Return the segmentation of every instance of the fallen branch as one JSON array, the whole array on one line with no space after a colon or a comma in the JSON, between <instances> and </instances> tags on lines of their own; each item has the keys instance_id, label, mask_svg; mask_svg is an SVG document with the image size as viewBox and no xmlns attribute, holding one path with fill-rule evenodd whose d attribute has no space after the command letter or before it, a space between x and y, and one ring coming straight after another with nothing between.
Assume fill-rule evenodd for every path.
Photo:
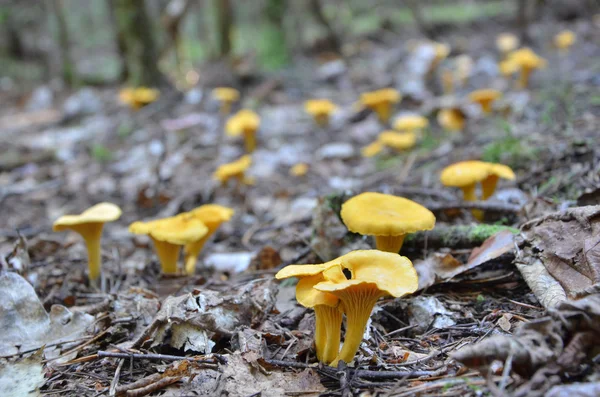
<instances>
[{"instance_id":1,"label":"fallen branch","mask_svg":"<svg viewBox=\"0 0 600 397\"><path fill-rule=\"evenodd\" d=\"M496 201L461 201L457 202L445 203L437 205L429 205L427 208L433 212L439 212L454 209L476 209L485 211L496 212L517 213L521 211L522 207L517 205L514 205Z\"/></svg>"},{"instance_id":2,"label":"fallen branch","mask_svg":"<svg viewBox=\"0 0 600 397\"><path fill-rule=\"evenodd\" d=\"M189 360L197 363L201 363L214 364L218 362L223 364L227 362L225 358L219 355L213 355L211 359L191 357L180 356L160 354L153 354L149 353L147 354L129 353L119 352L101 351L97 351L98 358L110 357L111 358L138 359L174 361L183 360Z\"/></svg>"},{"instance_id":3,"label":"fallen branch","mask_svg":"<svg viewBox=\"0 0 600 397\"><path fill-rule=\"evenodd\" d=\"M430 248L451 247L454 249L471 248L482 245L485 240L501 231L508 230L516 234L518 230L510 227L504 226L481 224L482 225L467 226L463 225L446 227L440 226L430 231L413 233L407 236L403 245L403 249L412 250L422 249L424 247Z\"/></svg>"}]
</instances>

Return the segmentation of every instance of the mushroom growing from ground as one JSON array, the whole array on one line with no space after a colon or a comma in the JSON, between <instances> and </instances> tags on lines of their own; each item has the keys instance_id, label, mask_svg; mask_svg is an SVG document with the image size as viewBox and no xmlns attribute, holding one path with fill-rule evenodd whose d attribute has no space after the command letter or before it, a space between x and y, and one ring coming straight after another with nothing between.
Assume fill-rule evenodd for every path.
<instances>
[{"instance_id":1,"label":"mushroom growing from ground","mask_svg":"<svg viewBox=\"0 0 600 397\"><path fill-rule=\"evenodd\" d=\"M233 103L238 101L240 97L240 94L238 90L233 88L227 87L218 87L212 90L212 95L216 100L220 102L220 110L221 114L226 115L230 113L231 109Z\"/></svg>"},{"instance_id":2,"label":"mushroom growing from ground","mask_svg":"<svg viewBox=\"0 0 600 397\"><path fill-rule=\"evenodd\" d=\"M317 283L313 288L318 291L335 295L341 302L341 307L346 316L346 331L342 348L336 358L329 364L336 368L340 360L350 364L360 346L372 310L379 298L390 295L394 297L400 297L418 290L418 277L415 269L409 259L394 253L371 250L353 251L333 261L339 261L342 267L349 270L351 274L349 279L330 279Z\"/></svg>"},{"instance_id":3,"label":"mushroom growing from ground","mask_svg":"<svg viewBox=\"0 0 600 397\"><path fill-rule=\"evenodd\" d=\"M315 312L315 331L314 335L316 354L319 361L327 364L333 361L337 356L339 351L342 314L339 308L339 300L335 295L314 289L315 284L326 281L342 282L346 279L338 262L334 260L323 264L313 265L289 265L278 272L275 277L281 279L292 277L298 277L299 281L296 287L296 298L299 304L305 307L312 308Z\"/></svg>"},{"instance_id":4,"label":"mushroom growing from ground","mask_svg":"<svg viewBox=\"0 0 600 397\"><path fill-rule=\"evenodd\" d=\"M290 168L289 173L291 176L300 177L306 175L309 169L309 168L308 164L304 163L297 163Z\"/></svg>"},{"instance_id":5,"label":"mushroom growing from ground","mask_svg":"<svg viewBox=\"0 0 600 397\"><path fill-rule=\"evenodd\" d=\"M209 230L200 219L189 213L184 213L173 217L165 218L147 222L140 221L132 223L129 227L129 232L134 234L143 235L148 235L153 241L163 274L178 274L178 268L177 263L181 247L198 241L202 239L208 234Z\"/></svg>"},{"instance_id":6,"label":"mushroom growing from ground","mask_svg":"<svg viewBox=\"0 0 600 397\"><path fill-rule=\"evenodd\" d=\"M487 114L491 113L492 109L493 102L498 99L502 96L502 92L492 89L482 89L471 92L468 97L471 101L480 105L483 112Z\"/></svg>"},{"instance_id":7,"label":"mushroom growing from ground","mask_svg":"<svg viewBox=\"0 0 600 397\"><path fill-rule=\"evenodd\" d=\"M234 210L230 208L215 204L207 204L196 208L188 213L192 215L198 219L208 228L208 232L201 239L185 245L184 250L184 254L185 270L187 274L193 274L195 269L197 257L208 239L212 236L222 223L230 220L234 213Z\"/></svg>"},{"instance_id":8,"label":"mushroom growing from ground","mask_svg":"<svg viewBox=\"0 0 600 397\"><path fill-rule=\"evenodd\" d=\"M329 123L330 115L338 108L335 104L330 101L326 99L311 99L313 100L308 100L304 103L304 107L305 111L313 117L317 125L321 127L327 127Z\"/></svg>"},{"instance_id":9,"label":"mushroom growing from ground","mask_svg":"<svg viewBox=\"0 0 600 397\"><path fill-rule=\"evenodd\" d=\"M515 35L511 33L500 33L496 38L496 46L498 50L504 58L510 52L515 50L519 47L520 43L519 38Z\"/></svg>"},{"instance_id":10,"label":"mushroom growing from ground","mask_svg":"<svg viewBox=\"0 0 600 397\"><path fill-rule=\"evenodd\" d=\"M360 101L364 106L376 112L380 122L386 124L391 116L393 104L400 102L401 96L397 90L390 88L386 88L361 94Z\"/></svg>"},{"instance_id":11,"label":"mushroom growing from ground","mask_svg":"<svg viewBox=\"0 0 600 397\"><path fill-rule=\"evenodd\" d=\"M428 127L429 123L426 117L418 115L405 115L397 118L394 122L393 126L395 130L402 132L416 132Z\"/></svg>"},{"instance_id":12,"label":"mushroom growing from ground","mask_svg":"<svg viewBox=\"0 0 600 397\"><path fill-rule=\"evenodd\" d=\"M243 135L245 144L246 151L250 153L254 151L256 147L256 134L260 124L260 117L255 112L246 109L242 109L228 120L226 124L226 131L229 136L235 137Z\"/></svg>"},{"instance_id":13,"label":"mushroom growing from ground","mask_svg":"<svg viewBox=\"0 0 600 397\"><path fill-rule=\"evenodd\" d=\"M99 278L101 274L101 237L104 223L116 220L121 216L122 210L117 206L110 203L101 203L91 207L85 211L78 215L65 215L56 220L53 225L53 231L63 231L69 229L79 233L83 238L87 248L88 256L89 278L92 282L96 282Z\"/></svg>"},{"instance_id":14,"label":"mushroom growing from ground","mask_svg":"<svg viewBox=\"0 0 600 397\"><path fill-rule=\"evenodd\" d=\"M384 146L389 147L397 151L403 151L411 148L415 146L416 140L416 136L415 132L411 131L407 132L399 132L387 130L379 134L378 138L378 142Z\"/></svg>"},{"instance_id":15,"label":"mushroom growing from ground","mask_svg":"<svg viewBox=\"0 0 600 397\"><path fill-rule=\"evenodd\" d=\"M433 229L435 222L435 217L431 211L417 203L402 197L373 192L366 192L348 199L341 207L341 218L349 231L365 235L371 235L375 237L376 246L378 250L396 253L400 251L406 234Z\"/></svg>"},{"instance_id":16,"label":"mushroom growing from ground","mask_svg":"<svg viewBox=\"0 0 600 397\"><path fill-rule=\"evenodd\" d=\"M473 69L473 60L470 56L466 55L460 55L455 58L455 69L456 79L462 84L460 85L465 85L468 81Z\"/></svg>"},{"instance_id":17,"label":"mushroom growing from ground","mask_svg":"<svg viewBox=\"0 0 600 397\"><path fill-rule=\"evenodd\" d=\"M245 172L250 166L252 162L252 159L250 155L245 155L233 162L220 165L214 173L213 178L221 182L222 186L226 183L231 179L234 179L238 181L238 183L245 184L252 184L252 181L245 176Z\"/></svg>"},{"instance_id":18,"label":"mushroom growing from ground","mask_svg":"<svg viewBox=\"0 0 600 397\"><path fill-rule=\"evenodd\" d=\"M567 53L570 48L576 41L576 36L574 32L569 30L563 30L555 36L553 41L555 47L559 49L563 53Z\"/></svg>"},{"instance_id":19,"label":"mushroom growing from ground","mask_svg":"<svg viewBox=\"0 0 600 397\"><path fill-rule=\"evenodd\" d=\"M463 112L458 108L445 108L439 110L436 118L439 125L446 130L451 131L460 131L464 129L465 123L466 118Z\"/></svg>"},{"instance_id":20,"label":"mushroom growing from ground","mask_svg":"<svg viewBox=\"0 0 600 397\"><path fill-rule=\"evenodd\" d=\"M160 94L160 92L156 89L149 88L145 87L140 87L136 88L125 88L120 91L119 96L120 101L125 104L129 105L132 109L137 110L144 106L157 100Z\"/></svg>"},{"instance_id":21,"label":"mushroom growing from ground","mask_svg":"<svg viewBox=\"0 0 600 397\"><path fill-rule=\"evenodd\" d=\"M518 87L523 89L528 86L529 78L532 71L536 69L544 68L547 64L546 60L540 57L528 48L524 48L511 52L503 63L502 69L507 72L513 70L520 70L520 74L518 83Z\"/></svg>"},{"instance_id":22,"label":"mushroom growing from ground","mask_svg":"<svg viewBox=\"0 0 600 397\"><path fill-rule=\"evenodd\" d=\"M440 180L444 186L459 187L463 192L463 199L466 201L477 201L476 184L481 182L481 199L486 200L494 193L499 178L511 180L515 180L515 175L511 168L505 165L485 162L481 161L463 161L451 165L445 168L441 173ZM483 213L479 210L472 210L473 215L479 220L483 220Z\"/></svg>"},{"instance_id":23,"label":"mushroom growing from ground","mask_svg":"<svg viewBox=\"0 0 600 397\"><path fill-rule=\"evenodd\" d=\"M378 154L383 150L384 146L382 143L377 140L366 146L361 149L361 155L364 157L372 157Z\"/></svg>"}]
</instances>

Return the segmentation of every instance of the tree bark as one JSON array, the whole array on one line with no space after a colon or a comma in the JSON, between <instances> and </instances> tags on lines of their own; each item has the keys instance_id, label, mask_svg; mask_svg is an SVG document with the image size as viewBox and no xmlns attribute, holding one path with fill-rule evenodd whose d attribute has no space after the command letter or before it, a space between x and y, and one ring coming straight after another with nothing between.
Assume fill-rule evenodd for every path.
<instances>
[{"instance_id":1,"label":"tree bark","mask_svg":"<svg viewBox=\"0 0 600 397\"><path fill-rule=\"evenodd\" d=\"M68 31L64 12L63 11L63 5L61 0L51 0L52 8L56 21L58 32L58 48L62 69L62 77L65 83L70 86L74 86L77 81L75 67L70 52L70 44Z\"/></svg>"},{"instance_id":2,"label":"tree bark","mask_svg":"<svg viewBox=\"0 0 600 397\"><path fill-rule=\"evenodd\" d=\"M310 10L313 16L325 29L327 33L326 41L332 50L339 53L341 49L341 43L339 38L331 24L326 17L324 13L319 0L310 0Z\"/></svg>"},{"instance_id":3,"label":"tree bark","mask_svg":"<svg viewBox=\"0 0 600 397\"><path fill-rule=\"evenodd\" d=\"M219 56L226 57L230 55L232 47L231 38L231 30L233 23L233 14L230 0L216 0L216 3L215 7L217 11L218 31L218 40Z\"/></svg>"},{"instance_id":4,"label":"tree bark","mask_svg":"<svg viewBox=\"0 0 600 397\"><path fill-rule=\"evenodd\" d=\"M115 36L116 47L119 59L121 64L121 68L119 76L119 81L123 82L128 80L130 75L129 67L127 59L127 46L126 35L124 30L119 28L119 24L116 10L117 6L117 0L108 0L108 5L110 22L112 26Z\"/></svg>"},{"instance_id":5,"label":"tree bark","mask_svg":"<svg viewBox=\"0 0 600 397\"><path fill-rule=\"evenodd\" d=\"M528 33L528 28L529 22L527 8L528 0L517 0L518 4L517 5L517 24L519 32L520 39L522 43L530 43L530 37Z\"/></svg>"},{"instance_id":6,"label":"tree bark","mask_svg":"<svg viewBox=\"0 0 600 397\"><path fill-rule=\"evenodd\" d=\"M267 0L265 6L264 13L266 18L263 25L263 37L261 41L260 56L262 65L267 69L276 70L281 68L289 62L289 55L285 36L284 22L283 24L286 5L286 0Z\"/></svg>"},{"instance_id":7,"label":"tree bark","mask_svg":"<svg viewBox=\"0 0 600 397\"><path fill-rule=\"evenodd\" d=\"M115 15L117 16L118 30L124 39L121 45L126 49L128 68L130 80L133 85L140 86L156 87L167 85L167 81L158 69L158 56L152 24L145 7L146 3L142 0L113 0L116 6Z\"/></svg>"}]
</instances>

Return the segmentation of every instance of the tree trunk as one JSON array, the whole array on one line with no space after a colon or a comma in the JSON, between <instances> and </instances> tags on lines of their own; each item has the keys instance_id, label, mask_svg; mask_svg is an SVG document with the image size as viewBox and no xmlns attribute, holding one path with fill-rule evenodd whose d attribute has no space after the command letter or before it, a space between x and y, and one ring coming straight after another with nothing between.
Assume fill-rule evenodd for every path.
<instances>
[{"instance_id":1,"label":"tree trunk","mask_svg":"<svg viewBox=\"0 0 600 397\"><path fill-rule=\"evenodd\" d=\"M145 7L145 2L142 0L113 0L116 4L115 14L117 18L119 32L124 38L122 44L126 50L129 75L132 84L138 86L158 87L167 84L166 80L160 72L158 68L158 58L152 24Z\"/></svg>"},{"instance_id":2,"label":"tree trunk","mask_svg":"<svg viewBox=\"0 0 600 397\"><path fill-rule=\"evenodd\" d=\"M526 44L530 43L530 38L528 32L528 24L529 24L527 8L528 0L517 0L518 4L517 5L517 24L520 38L521 42Z\"/></svg>"},{"instance_id":3,"label":"tree trunk","mask_svg":"<svg viewBox=\"0 0 600 397\"><path fill-rule=\"evenodd\" d=\"M63 11L63 5L61 0L52 0L52 7L55 18L58 31L58 50L62 67L62 76L65 83L70 86L74 86L76 83L76 73L73 61L70 54L70 47L69 36L64 12Z\"/></svg>"},{"instance_id":4,"label":"tree trunk","mask_svg":"<svg viewBox=\"0 0 600 397\"><path fill-rule=\"evenodd\" d=\"M118 18L116 10L117 6L117 0L108 0L109 18L115 35L116 47L121 67L119 78L120 83L128 80L130 75L129 67L127 59L127 48L126 35L124 30L119 28Z\"/></svg>"},{"instance_id":5,"label":"tree trunk","mask_svg":"<svg viewBox=\"0 0 600 397\"><path fill-rule=\"evenodd\" d=\"M192 5L192 0L171 0L166 6L161 17L161 24L166 32L168 37L168 39L160 50L159 59L163 59L172 49L174 53L176 65L179 72L182 70L183 53L180 29L181 25Z\"/></svg>"},{"instance_id":6,"label":"tree trunk","mask_svg":"<svg viewBox=\"0 0 600 397\"><path fill-rule=\"evenodd\" d=\"M406 6L410 9L411 13L420 33L426 37L430 39L435 39L435 34L434 30L425 20L419 1L415 0L406 0L405 2Z\"/></svg>"},{"instance_id":7,"label":"tree trunk","mask_svg":"<svg viewBox=\"0 0 600 397\"><path fill-rule=\"evenodd\" d=\"M331 24L326 17L322 9L321 4L319 0L310 0L310 10L313 16L325 29L327 33L326 41L331 50L339 53L341 49L341 43L339 38Z\"/></svg>"},{"instance_id":8,"label":"tree trunk","mask_svg":"<svg viewBox=\"0 0 600 397\"><path fill-rule=\"evenodd\" d=\"M231 38L231 31L233 23L233 14L230 0L216 0L216 4L215 7L217 11L218 35L218 40L219 56L226 57L230 55L232 47Z\"/></svg>"},{"instance_id":9,"label":"tree trunk","mask_svg":"<svg viewBox=\"0 0 600 397\"><path fill-rule=\"evenodd\" d=\"M264 11L266 19L265 19L262 33L263 37L261 41L261 48L259 48L261 63L265 68L272 70L276 70L281 68L289 62L289 55L286 40L285 41L284 17L286 5L286 0L267 0Z\"/></svg>"}]
</instances>

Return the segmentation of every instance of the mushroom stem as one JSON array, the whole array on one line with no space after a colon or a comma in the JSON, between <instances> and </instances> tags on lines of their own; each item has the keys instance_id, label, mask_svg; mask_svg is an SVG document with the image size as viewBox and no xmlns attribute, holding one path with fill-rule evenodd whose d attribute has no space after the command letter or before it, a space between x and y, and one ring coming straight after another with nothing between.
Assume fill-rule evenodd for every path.
<instances>
[{"instance_id":1,"label":"mushroom stem","mask_svg":"<svg viewBox=\"0 0 600 397\"><path fill-rule=\"evenodd\" d=\"M531 71L531 69L524 66L521 70L518 82L518 88L523 89L527 88L528 86L528 82Z\"/></svg>"},{"instance_id":2,"label":"mushroom stem","mask_svg":"<svg viewBox=\"0 0 600 397\"><path fill-rule=\"evenodd\" d=\"M179 250L180 246L152 238L155 248L161 267L163 274L177 274L177 261L179 254Z\"/></svg>"},{"instance_id":3,"label":"mushroom stem","mask_svg":"<svg viewBox=\"0 0 600 397\"><path fill-rule=\"evenodd\" d=\"M481 108L484 113L487 114L491 113L492 109L492 102L494 102L490 99L491 100L482 100L480 103Z\"/></svg>"},{"instance_id":4,"label":"mushroom stem","mask_svg":"<svg viewBox=\"0 0 600 397\"><path fill-rule=\"evenodd\" d=\"M195 273L195 268L198 256L203 247L210 236L210 233L204 237L197 241L184 246L184 254L185 270L186 274L190 275Z\"/></svg>"},{"instance_id":5,"label":"mushroom stem","mask_svg":"<svg viewBox=\"0 0 600 397\"><path fill-rule=\"evenodd\" d=\"M223 101L221 104L220 109L220 113L225 116L229 114L231 110L231 107L232 103L228 101Z\"/></svg>"},{"instance_id":6,"label":"mushroom stem","mask_svg":"<svg viewBox=\"0 0 600 397\"><path fill-rule=\"evenodd\" d=\"M335 359L339 352L342 315L338 308L325 305L317 305L314 307L316 324L315 329L315 340L316 354L319 361L325 363L330 363Z\"/></svg>"},{"instance_id":7,"label":"mushroom stem","mask_svg":"<svg viewBox=\"0 0 600 397\"><path fill-rule=\"evenodd\" d=\"M398 253L402 247L405 236L403 233L402 235L392 236L375 236L376 246L377 250L389 252Z\"/></svg>"},{"instance_id":8,"label":"mushroom stem","mask_svg":"<svg viewBox=\"0 0 600 397\"><path fill-rule=\"evenodd\" d=\"M323 128L327 127L329 123L329 115L326 113L317 113L319 114L315 114L314 118L317 125Z\"/></svg>"},{"instance_id":9,"label":"mushroom stem","mask_svg":"<svg viewBox=\"0 0 600 397\"><path fill-rule=\"evenodd\" d=\"M463 199L466 201L475 201L477 200L476 193L476 188L475 184L464 186L460 188L463 192ZM482 221L483 219L483 211L474 209L470 211L472 214L477 220Z\"/></svg>"},{"instance_id":10,"label":"mushroom stem","mask_svg":"<svg viewBox=\"0 0 600 397\"><path fill-rule=\"evenodd\" d=\"M499 178L497 175L493 174L491 175L490 175L481 182L482 190L482 197L481 195L482 200L486 200L493 195L494 192L496 188Z\"/></svg>"},{"instance_id":11,"label":"mushroom stem","mask_svg":"<svg viewBox=\"0 0 600 397\"><path fill-rule=\"evenodd\" d=\"M373 109L376 113L381 123L386 124L390 118L391 114L391 103L387 102L383 102L374 106Z\"/></svg>"},{"instance_id":12,"label":"mushroom stem","mask_svg":"<svg viewBox=\"0 0 600 397\"><path fill-rule=\"evenodd\" d=\"M331 362L330 366L337 367L339 361L350 363L353 359L360 346L371 312L377 301L382 295L375 285L371 283L362 283L340 291L337 291L336 294L342 302L343 307L346 314L346 332L343 345L337 357Z\"/></svg>"},{"instance_id":13,"label":"mushroom stem","mask_svg":"<svg viewBox=\"0 0 600 397\"><path fill-rule=\"evenodd\" d=\"M256 146L256 140L255 131L251 130L244 130L244 138L245 148L248 153L252 153L255 150Z\"/></svg>"},{"instance_id":14,"label":"mushroom stem","mask_svg":"<svg viewBox=\"0 0 600 397\"><path fill-rule=\"evenodd\" d=\"M84 225L74 228L83 238L87 247L88 259L89 278L91 282L95 282L100 278L101 272L101 238L103 227L103 223L89 223L91 224Z\"/></svg>"}]
</instances>

